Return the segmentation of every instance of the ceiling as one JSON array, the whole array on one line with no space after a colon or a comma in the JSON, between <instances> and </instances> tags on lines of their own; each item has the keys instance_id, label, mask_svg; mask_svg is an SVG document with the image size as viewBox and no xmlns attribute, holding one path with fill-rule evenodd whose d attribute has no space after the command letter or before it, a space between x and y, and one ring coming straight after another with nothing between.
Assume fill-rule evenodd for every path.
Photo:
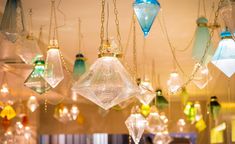
<instances>
[{"instance_id":1,"label":"ceiling","mask_svg":"<svg viewBox=\"0 0 235 144\"><path fill-rule=\"evenodd\" d=\"M198 0L177 0L160 0L162 10L159 14L153 25L149 35L146 41L145 54L146 52L145 60L146 64L145 71L148 77L151 77L152 62L155 61L155 75L160 75L160 83L155 86L163 88L166 94L166 82L170 73L173 69L173 60L169 45L165 33L161 27L159 22L164 20L170 39L176 50L176 56L181 66L187 75L191 74L195 62L191 56L191 47L183 52L177 51L186 47L193 37L196 25L196 20L198 16ZM68 1L62 0L59 9L66 15L65 20L61 13L58 13L58 21L59 25L65 23L65 25L59 29L59 42L61 46L61 50L71 69L75 56L78 51L78 39L77 25L78 16L82 21L82 33L83 37L82 44L82 50L88 59L88 64L91 65L97 58L97 54L100 41L100 23L101 1L89 0L72 0ZM201 90L191 83L187 88L192 98L206 99L210 96L217 95L219 99L228 100L228 91L231 91L231 95L235 95L235 75L230 80L216 68L213 65L209 64L209 68L212 75L213 79L205 89ZM44 0L37 1L27 0L22 0L26 16L29 9L33 8L33 29L36 36L38 35L40 26L43 25L43 34L44 42L47 43L49 19L50 13L50 0ZM126 59L125 61L129 67L132 67L132 35L130 35L130 44L127 46L128 35L132 18L132 0L118 0L117 5L118 9L122 42L123 47L127 47L126 52ZM24 87L23 83L27 76L30 72L32 67L16 64L5 64L1 66L8 71L9 82L14 92L18 95L27 96L33 93L30 90ZM143 45L143 34L138 25L137 28L137 36L138 70L140 76L143 72L143 53L142 49ZM47 94L49 96L61 99L64 96L69 96L69 87L66 83L71 81L68 75L66 78L55 91ZM112 0L109 0L110 10L109 35L116 37L116 29L114 20ZM206 5L207 15L213 15L212 11L213 3L217 4L218 0L207 0ZM216 49L218 41L218 34L221 29L217 29L215 34L213 47ZM0 0L0 11L3 12L4 7L6 0ZM172 99L177 98L176 96L172 96ZM182 78L186 80L187 76ZM19 83L15 83L16 79Z\"/></svg>"}]
</instances>

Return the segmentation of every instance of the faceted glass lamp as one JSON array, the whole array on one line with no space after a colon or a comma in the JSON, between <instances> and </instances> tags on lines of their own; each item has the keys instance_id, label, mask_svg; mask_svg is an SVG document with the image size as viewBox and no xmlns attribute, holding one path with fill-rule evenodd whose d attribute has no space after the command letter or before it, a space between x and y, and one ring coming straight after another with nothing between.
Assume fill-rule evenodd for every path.
<instances>
[{"instance_id":1,"label":"faceted glass lamp","mask_svg":"<svg viewBox=\"0 0 235 144\"><path fill-rule=\"evenodd\" d=\"M100 56L85 74L76 82L73 84L72 91L77 93L91 101L106 110L132 97L139 92L138 86L136 84L132 79L130 75L121 63L116 56L119 54L113 52L113 48L108 41L103 43L101 49L100 47L100 52L99 56Z\"/></svg>"},{"instance_id":2,"label":"faceted glass lamp","mask_svg":"<svg viewBox=\"0 0 235 144\"><path fill-rule=\"evenodd\" d=\"M129 133L131 136L135 144L138 144L139 143L142 136L144 132L145 128L147 124L147 122L144 117L140 114L138 113L134 113L136 114L131 114L125 122L126 126L127 126Z\"/></svg>"},{"instance_id":3,"label":"faceted glass lamp","mask_svg":"<svg viewBox=\"0 0 235 144\"><path fill-rule=\"evenodd\" d=\"M156 134L158 132L162 132L164 129L164 124L160 117L159 112L158 114L157 110L153 111L152 109L151 111L147 118L146 119L148 122L148 124L146 128L147 131L153 134Z\"/></svg>"},{"instance_id":4,"label":"faceted glass lamp","mask_svg":"<svg viewBox=\"0 0 235 144\"><path fill-rule=\"evenodd\" d=\"M24 84L31 89L40 94L42 94L49 90L51 88L49 84L47 83L43 77L44 76L45 64L44 59L43 61L40 57L39 59L35 61L35 64L34 69L31 73L26 80Z\"/></svg>"},{"instance_id":5,"label":"faceted glass lamp","mask_svg":"<svg viewBox=\"0 0 235 144\"><path fill-rule=\"evenodd\" d=\"M223 0L222 4L220 6L220 14L224 21L226 26L227 26L230 32L233 33L235 32L235 1L231 0Z\"/></svg>"},{"instance_id":6,"label":"faceted glass lamp","mask_svg":"<svg viewBox=\"0 0 235 144\"><path fill-rule=\"evenodd\" d=\"M221 39L222 39L219 44L218 48L217 48L215 53L212 59L212 63L224 73L227 77L231 77L235 72L235 43L230 32L226 30L225 31L221 33Z\"/></svg>"},{"instance_id":7,"label":"faceted glass lamp","mask_svg":"<svg viewBox=\"0 0 235 144\"><path fill-rule=\"evenodd\" d=\"M155 95L154 91L152 87L152 85L148 80L144 80L140 82L139 86L140 90L140 94L136 94L138 95L136 96L141 103L145 105L147 105L154 99Z\"/></svg>"},{"instance_id":8,"label":"faceted glass lamp","mask_svg":"<svg viewBox=\"0 0 235 144\"><path fill-rule=\"evenodd\" d=\"M81 77L81 75L85 73L86 69L85 58L83 54L81 53L80 53L76 55L76 59L74 64L73 75L74 80L78 80L79 77Z\"/></svg>"},{"instance_id":9,"label":"faceted glass lamp","mask_svg":"<svg viewBox=\"0 0 235 144\"><path fill-rule=\"evenodd\" d=\"M193 48L192 51L192 57L198 62L200 62L203 57L204 54L207 47L207 44L210 39L210 35L209 30L207 25L208 21L205 17L201 17L197 19L197 24L198 26L196 31L196 35ZM213 50L212 43L210 43L209 48L208 46L207 52L204 57L203 61L203 65L205 65L210 62L211 59L213 55Z\"/></svg>"},{"instance_id":10,"label":"faceted glass lamp","mask_svg":"<svg viewBox=\"0 0 235 144\"><path fill-rule=\"evenodd\" d=\"M208 66L200 66L200 67L194 77L193 82L198 88L202 89L206 87L206 86L209 82L210 81L212 80L212 76L210 75L209 70L207 67Z\"/></svg>"},{"instance_id":11,"label":"faceted glass lamp","mask_svg":"<svg viewBox=\"0 0 235 144\"><path fill-rule=\"evenodd\" d=\"M27 102L27 106L29 110L30 109L31 112L33 112L38 108L39 104L37 98L34 96L30 96L30 97Z\"/></svg>"},{"instance_id":12,"label":"faceted glass lamp","mask_svg":"<svg viewBox=\"0 0 235 144\"><path fill-rule=\"evenodd\" d=\"M133 5L134 11L139 23L141 27L145 37L147 37L151 28L152 25L160 9L160 3L156 0L135 0L134 4Z\"/></svg>"},{"instance_id":13,"label":"faceted glass lamp","mask_svg":"<svg viewBox=\"0 0 235 144\"><path fill-rule=\"evenodd\" d=\"M60 53L57 40L51 40L50 43L49 48L47 52L46 64L45 67L44 76L45 80L49 83L52 88L55 88L64 78L63 67L62 65Z\"/></svg>"},{"instance_id":14,"label":"faceted glass lamp","mask_svg":"<svg viewBox=\"0 0 235 144\"><path fill-rule=\"evenodd\" d=\"M213 119L216 119L218 117L221 107L221 106L218 101L216 96L212 96L210 100L209 108L210 112L211 115Z\"/></svg>"},{"instance_id":15,"label":"faceted glass lamp","mask_svg":"<svg viewBox=\"0 0 235 144\"><path fill-rule=\"evenodd\" d=\"M172 140L172 139L168 133L169 132L159 132L161 133L157 133L155 136L153 142L154 140L154 144L169 144Z\"/></svg>"},{"instance_id":16,"label":"faceted glass lamp","mask_svg":"<svg viewBox=\"0 0 235 144\"><path fill-rule=\"evenodd\" d=\"M170 76L167 82L168 90L170 92L174 94L175 93L176 93L181 86L181 84L182 82L180 77L179 74L175 71L171 73L170 72Z\"/></svg>"},{"instance_id":17,"label":"faceted glass lamp","mask_svg":"<svg viewBox=\"0 0 235 144\"><path fill-rule=\"evenodd\" d=\"M20 34L25 31L24 16L22 7L22 3L21 0L7 0L5 7L5 8L2 19L0 27L0 31L6 36L9 41L14 42L17 40L18 34Z\"/></svg>"},{"instance_id":18,"label":"faceted glass lamp","mask_svg":"<svg viewBox=\"0 0 235 144\"><path fill-rule=\"evenodd\" d=\"M156 91L156 103L155 103L158 109L163 109L167 107L168 107L168 102L166 98L162 95L162 91L163 90L159 89L157 90Z\"/></svg>"}]
</instances>

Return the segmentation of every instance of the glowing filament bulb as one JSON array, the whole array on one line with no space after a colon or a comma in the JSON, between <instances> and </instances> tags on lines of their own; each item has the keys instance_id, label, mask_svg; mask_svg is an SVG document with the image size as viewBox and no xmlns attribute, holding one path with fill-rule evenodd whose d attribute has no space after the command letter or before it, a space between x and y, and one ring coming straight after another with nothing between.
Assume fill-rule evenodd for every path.
<instances>
[{"instance_id":1,"label":"glowing filament bulb","mask_svg":"<svg viewBox=\"0 0 235 144\"><path fill-rule=\"evenodd\" d=\"M27 103L27 107L32 111L30 112L33 112L38 108L39 104L36 97L35 96L31 96L28 101Z\"/></svg>"}]
</instances>

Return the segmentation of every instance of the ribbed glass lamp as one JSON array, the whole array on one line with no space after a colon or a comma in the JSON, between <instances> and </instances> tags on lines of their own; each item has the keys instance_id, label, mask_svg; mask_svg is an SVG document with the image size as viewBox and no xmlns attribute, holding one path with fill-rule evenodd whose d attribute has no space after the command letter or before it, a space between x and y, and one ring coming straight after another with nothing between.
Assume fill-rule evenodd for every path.
<instances>
[{"instance_id":1,"label":"ribbed glass lamp","mask_svg":"<svg viewBox=\"0 0 235 144\"><path fill-rule=\"evenodd\" d=\"M73 75L74 80L78 80L79 77L85 73L86 69L85 58L83 54L82 53L79 53L76 55L76 59L74 64Z\"/></svg>"},{"instance_id":2,"label":"ribbed glass lamp","mask_svg":"<svg viewBox=\"0 0 235 144\"><path fill-rule=\"evenodd\" d=\"M152 25L160 9L160 3L156 0L135 0L134 4L133 5L134 11L139 23L141 27L145 37L147 37L151 28Z\"/></svg>"},{"instance_id":3,"label":"ribbed glass lamp","mask_svg":"<svg viewBox=\"0 0 235 144\"><path fill-rule=\"evenodd\" d=\"M212 59L212 63L219 69L228 77L230 77L234 74L235 70L235 42L232 37L231 33L227 30L226 30L222 32L220 36L221 36L221 42L220 40L219 45Z\"/></svg>"},{"instance_id":4,"label":"ribbed glass lamp","mask_svg":"<svg viewBox=\"0 0 235 144\"><path fill-rule=\"evenodd\" d=\"M192 51L192 57L198 62L200 62L203 57L204 53L206 54L205 55L203 61L203 65L205 65L210 62L211 59L213 55L213 49L212 44L211 42L208 48L207 47L207 44L210 39L210 35L209 30L207 25L208 21L205 17L201 17L197 19L197 28L195 38L194 45ZM207 51L206 53L205 53L206 49L207 48Z\"/></svg>"}]
</instances>

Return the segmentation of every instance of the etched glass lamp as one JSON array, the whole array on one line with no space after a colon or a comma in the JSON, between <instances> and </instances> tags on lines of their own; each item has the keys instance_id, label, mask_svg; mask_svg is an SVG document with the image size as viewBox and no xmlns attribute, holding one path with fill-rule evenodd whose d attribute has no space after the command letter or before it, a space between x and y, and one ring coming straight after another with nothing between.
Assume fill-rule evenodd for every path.
<instances>
[{"instance_id":1,"label":"etched glass lamp","mask_svg":"<svg viewBox=\"0 0 235 144\"><path fill-rule=\"evenodd\" d=\"M208 66L199 66L199 68L194 77L192 82L199 88L202 89L206 87L210 80L211 82L212 78L212 77L210 73L208 68L206 67Z\"/></svg>"},{"instance_id":2,"label":"etched glass lamp","mask_svg":"<svg viewBox=\"0 0 235 144\"><path fill-rule=\"evenodd\" d=\"M170 76L167 82L168 90L169 92L173 93L173 94L177 92L181 86L181 84L182 82L178 72L174 71L171 73L170 72Z\"/></svg>"}]
</instances>

